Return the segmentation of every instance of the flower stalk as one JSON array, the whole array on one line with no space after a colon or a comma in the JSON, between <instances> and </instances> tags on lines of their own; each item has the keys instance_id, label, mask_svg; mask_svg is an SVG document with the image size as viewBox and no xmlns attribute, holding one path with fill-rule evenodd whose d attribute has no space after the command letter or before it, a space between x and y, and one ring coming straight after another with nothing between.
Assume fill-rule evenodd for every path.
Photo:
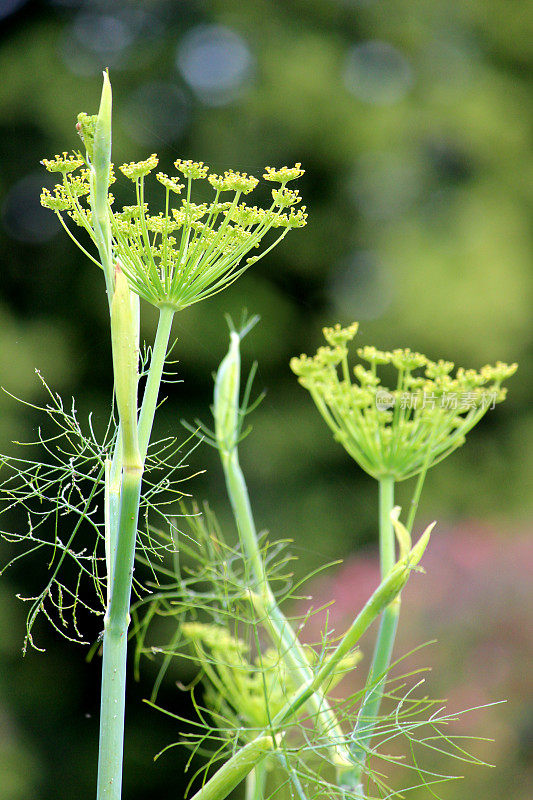
<instances>
[{"instance_id":1,"label":"flower stalk","mask_svg":"<svg viewBox=\"0 0 533 800\"><path fill-rule=\"evenodd\" d=\"M138 351L136 330L128 282L118 266L115 275L115 288L111 305L111 335L116 399L120 422L122 455L122 473L117 533L109 550L113 563L110 579L110 597L104 624L99 760L98 769L97 800L118 800L121 796L128 629L130 621L129 612L142 477L142 462L139 448L137 420Z\"/></svg>"},{"instance_id":2,"label":"flower stalk","mask_svg":"<svg viewBox=\"0 0 533 800\"><path fill-rule=\"evenodd\" d=\"M157 330L153 346L149 370L144 391L138 425L139 448L141 459L145 460L154 420L167 352L174 314L172 307L165 306L160 309Z\"/></svg>"},{"instance_id":3,"label":"flower stalk","mask_svg":"<svg viewBox=\"0 0 533 800\"><path fill-rule=\"evenodd\" d=\"M224 473L227 490L244 553L250 565L251 577L251 600L270 636L291 672L291 677L301 685L309 684L314 674L304 649L293 629L277 603L269 583L258 542L256 528L246 483L239 461L238 442L242 415L239 406L240 382L240 334L231 330L229 351L220 366L215 381L214 400L215 436ZM330 741L337 769L341 772L351 767L349 752L344 744L344 736L335 715L324 694L318 689L307 697L308 708L321 732Z\"/></svg>"},{"instance_id":4,"label":"flower stalk","mask_svg":"<svg viewBox=\"0 0 533 800\"><path fill-rule=\"evenodd\" d=\"M379 482L379 542L381 578L386 582L395 569L395 531L400 543L400 552L405 551L427 471L464 443L466 435L487 411L507 396L502 383L516 371L517 365L498 364L484 367L478 372L459 368L452 378L453 363L441 359L435 362L409 348L383 352L369 345L356 350L363 363L359 363L351 370L348 361L348 345L358 332L358 322L344 328L338 325L322 329L328 345L319 349L314 357L301 356L291 360L291 367L307 390L335 438L364 470ZM384 608L364 696L353 733L351 749L355 767L344 775L344 785L358 797L364 797L362 777L379 715L386 676L390 666L400 609L400 594ZM418 476L406 529L399 521L394 512L394 482ZM390 389L383 385L377 368L388 364L397 370L396 386Z\"/></svg>"},{"instance_id":5,"label":"flower stalk","mask_svg":"<svg viewBox=\"0 0 533 800\"><path fill-rule=\"evenodd\" d=\"M368 688L359 711L353 735L353 743L350 748L356 766L349 775L345 776L344 783L359 791L366 757L369 750L375 727L377 722L387 674L391 661L400 612L400 594L383 611L367 681ZM379 524L380 566L382 581L391 572L395 563L395 538L391 516L394 508L394 479L384 477L379 483Z\"/></svg>"}]
</instances>

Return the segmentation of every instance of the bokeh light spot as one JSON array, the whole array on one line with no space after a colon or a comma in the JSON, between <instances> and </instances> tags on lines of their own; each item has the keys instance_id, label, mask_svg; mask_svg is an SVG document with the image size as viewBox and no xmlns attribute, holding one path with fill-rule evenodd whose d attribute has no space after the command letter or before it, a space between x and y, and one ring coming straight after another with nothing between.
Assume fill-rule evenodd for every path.
<instances>
[{"instance_id":1,"label":"bokeh light spot","mask_svg":"<svg viewBox=\"0 0 533 800\"><path fill-rule=\"evenodd\" d=\"M184 36L177 49L176 64L184 79L203 102L209 105L223 105L235 99L251 73L253 59L248 46L242 37L232 30L220 25L197 26Z\"/></svg>"},{"instance_id":2,"label":"bokeh light spot","mask_svg":"<svg viewBox=\"0 0 533 800\"><path fill-rule=\"evenodd\" d=\"M389 105L400 101L405 95L413 83L413 75L411 67L404 55L390 44L382 41L366 41L351 47L347 55L344 72L344 81L347 89L358 99L364 102L377 105Z\"/></svg>"},{"instance_id":3,"label":"bokeh light spot","mask_svg":"<svg viewBox=\"0 0 533 800\"><path fill-rule=\"evenodd\" d=\"M130 7L117 2L100 7L86 4L83 10L74 16L72 24L66 27L60 46L60 53L65 63L73 74L84 76L100 73L104 65L115 70L138 66L139 46L161 35L161 26L157 15L141 7Z\"/></svg>"},{"instance_id":4,"label":"bokeh light spot","mask_svg":"<svg viewBox=\"0 0 533 800\"><path fill-rule=\"evenodd\" d=\"M134 34L124 20L116 16L108 14L99 14L81 13L76 17L73 27L73 31L75 36L83 46L96 52L105 54L111 51L123 50L131 44Z\"/></svg>"},{"instance_id":5,"label":"bokeh light spot","mask_svg":"<svg viewBox=\"0 0 533 800\"><path fill-rule=\"evenodd\" d=\"M0 19L4 19L12 14L27 3L27 0L0 0Z\"/></svg>"}]
</instances>

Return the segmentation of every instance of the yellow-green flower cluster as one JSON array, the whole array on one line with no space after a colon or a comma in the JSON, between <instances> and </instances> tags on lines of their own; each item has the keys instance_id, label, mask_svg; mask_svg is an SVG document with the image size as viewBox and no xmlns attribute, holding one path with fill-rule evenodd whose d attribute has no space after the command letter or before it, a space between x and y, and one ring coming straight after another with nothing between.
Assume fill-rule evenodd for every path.
<instances>
[{"instance_id":1,"label":"yellow-green flower cluster","mask_svg":"<svg viewBox=\"0 0 533 800\"><path fill-rule=\"evenodd\" d=\"M300 202L301 198L298 191L294 191L284 187L278 190L272 190L272 196L275 202L282 208L286 208L294 205Z\"/></svg>"},{"instance_id":2,"label":"yellow-green flower cluster","mask_svg":"<svg viewBox=\"0 0 533 800\"><path fill-rule=\"evenodd\" d=\"M235 172L230 170L221 175L212 174L208 178L209 182L216 191L230 191L239 192L243 194L249 194L256 186L258 181L254 176L249 176L245 173Z\"/></svg>"},{"instance_id":3,"label":"yellow-green flower cluster","mask_svg":"<svg viewBox=\"0 0 533 800\"><path fill-rule=\"evenodd\" d=\"M164 173L160 172L156 174L157 180L167 189L177 194L181 193L182 189L184 188L184 184L179 183L180 178L176 176L171 178Z\"/></svg>"},{"instance_id":4,"label":"yellow-green flower cluster","mask_svg":"<svg viewBox=\"0 0 533 800\"><path fill-rule=\"evenodd\" d=\"M222 713L227 720L233 720L236 728L249 729L253 732L268 727L269 723L286 704L288 696L298 688L290 669L286 665L277 650L269 648L251 661L247 644L220 625L191 622L183 624L183 634L189 639L197 659L210 682L206 687L205 700L208 707L216 714ZM358 651L354 651L340 661L328 688L332 688L350 670L359 662L361 656ZM316 653L308 647L307 653L311 666L316 660Z\"/></svg>"},{"instance_id":5,"label":"yellow-green flower cluster","mask_svg":"<svg viewBox=\"0 0 533 800\"><path fill-rule=\"evenodd\" d=\"M479 371L459 368L452 377L454 363L442 360L432 361L422 354L406 349L382 351L368 345L356 350L362 362L351 369L348 362L348 344L357 332L359 326L355 323L345 329L338 325L323 330L328 345L319 349L314 357L301 356L291 360L291 367L304 387L308 389L316 405L335 437L362 468L375 478L391 477L398 481L414 476L434 465L463 444L466 434L487 411L505 398L506 390L501 384L517 370L517 364L508 365L498 361L495 366L487 365ZM378 367L396 370L396 379L391 388L382 385Z\"/></svg>"},{"instance_id":6,"label":"yellow-green flower cluster","mask_svg":"<svg viewBox=\"0 0 533 800\"><path fill-rule=\"evenodd\" d=\"M301 199L297 191L285 188L285 184L303 174L300 164L279 169L266 168L265 179L283 184L272 192L273 200L269 208L246 205L241 199L255 188L259 180L253 176L229 169L222 175L208 174L209 168L202 162L178 159L174 165L183 178L159 172L154 176L163 189L163 210L152 215L145 199L146 179L158 165L158 156L152 153L146 160L121 165L120 170L135 186L134 204L115 211L108 209L112 239L112 258L119 262L133 290L149 302L159 307L168 306L178 310L220 291L234 280L249 266L270 251L293 228L304 227L307 217L305 206L293 208ZM64 212L96 242L97 238L88 204L91 180L89 165L78 153L65 154L42 162L48 170L61 173L62 181L53 192L42 190L42 205L57 213L63 223ZM213 202L195 203L191 197L193 182L206 178L214 191ZM81 115L78 124L85 143L94 135L95 119ZM245 258L252 251L259 250L262 240L270 231L276 232L270 243L255 255ZM173 206L174 198L184 190L184 198L178 207ZM234 196L225 202L220 202L220 194L232 192ZM111 170L110 183L115 179Z\"/></svg>"},{"instance_id":7,"label":"yellow-green flower cluster","mask_svg":"<svg viewBox=\"0 0 533 800\"><path fill-rule=\"evenodd\" d=\"M54 159L43 159L41 162L49 172L58 172L64 175L74 171L83 165L84 161L82 157L75 154L69 155L65 152L61 155L55 155Z\"/></svg>"},{"instance_id":8,"label":"yellow-green flower cluster","mask_svg":"<svg viewBox=\"0 0 533 800\"><path fill-rule=\"evenodd\" d=\"M301 163L296 163L294 167L290 168L286 166L279 169L277 169L270 167L266 167L263 177L266 180L280 183L284 186L288 182L298 178L304 174L304 170L301 169Z\"/></svg>"},{"instance_id":9,"label":"yellow-green flower cluster","mask_svg":"<svg viewBox=\"0 0 533 800\"><path fill-rule=\"evenodd\" d=\"M189 160L178 159L174 162L174 166L184 175L184 177L190 180L196 180L206 178L209 168L202 162L196 162Z\"/></svg>"},{"instance_id":10,"label":"yellow-green flower cluster","mask_svg":"<svg viewBox=\"0 0 533 800\"><path fill-rule=\"evenodd\" d=\"M50 210L57 212L62 212L71 208L71 199L60 186L55 186L53 194L47 189L43 188L40 198L41 205Z\"/></svg>"},{"instance_id":11,"label":"yellow-green flower cluster","mask_svg":"<svg viewBox=\"0 0 533 800\"><path fill-rule=\"evenodd\" d=\"M145 160L138 162L132 162L120 166L120 169L123 174L131 180L135 182L149 174L158 164L158 158L156 154L153 154Z\"/></svg>"},{"instance_id":12,"label":"yellow-green flower cluster","mask_svg":"<svg viewBox=\"0 0 533 800\"><path fill-rule=\"evenodd\" d=\"M78 116L77 119L76 129L85 146L88 155L92 160L93 154L93 150L94 138L98 116L99 115L89 115L82 111Z\"/></svg>"}]
</instances>

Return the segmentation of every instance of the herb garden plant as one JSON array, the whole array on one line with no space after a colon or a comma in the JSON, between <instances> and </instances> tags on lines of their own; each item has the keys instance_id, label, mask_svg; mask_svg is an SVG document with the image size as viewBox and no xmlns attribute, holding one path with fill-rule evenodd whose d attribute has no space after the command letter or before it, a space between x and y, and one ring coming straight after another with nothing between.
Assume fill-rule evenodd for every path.
<instances>
[{"instance_id":1,"label":"herb garden plant","mask_svg":"<svg viewBox=\"0 0 533 800\"><path fill-rule=\"evenodd\" d=\"M422 785L434 796L433 785L450 777L424 768L422 750L435 749L476 762L448 728L452 717L430 701L388 681L403 588L424 557L433 524L411 541L416 512L427 471L464 443L466 434L505 393L504 382L517 368L500 363L474 372L403 349L382 352L368 346L351 349L358 326L324 328L327 344L313 357L294 358L290 365L333 434L357 464L378 482L381 582L344 632L323 631L321 642L311 647L300 638L305 620L290 619L290 602L299 591L287 572L286 544L258 534L239 454L246 416L256 404L251 402L254 368L241 391L240 341L256 324L256 317L230 328L229 351L216 372L211 427L202 422L187 426L194 436L217 449L238 536L224 534L211 508L183 504L180 447L175 438L151 442L175 313L226 288L294 229L305 226L306 212L292 183L304 173L300 166L266 169L263 178L273 186L268 209L245 203L258 179L232 170L216 176L202 163L177 159L175 177L157 171L157 155L121 166L117 173L130 184L131 203L118 211L109 188L116 178L111 159L111 87L106 73L98 115L79 114L77 127L84 149L42 161L60 180L53 191L43 190L41 204L55 213L69 236L102 272L109 305L114 402L104 440L52 391L43 410L54 429L39 436L46 458L42 463L20 456L3 459L4 513L15 507L25 510L28 528L2 531L6 539L21 546L9 564L30 552L48 565L45 588L30 599L25 646L39 647L34 637L35 621L44 616L64 637L86 644L81 625L88 614L102 615L102 677L97 799L121 799L127 652L134 649L139 669L144 654L161 659L161 669L150 702L156 709L159 686L173 656L191 659L198 666L201 689L192 689L198 717L180 736L180 743L203 755L203 766L189 786L196 800L222 800L244 782L247 800L260 800L286 786L292 797L337 796L363 800L397 795L389 786L385 769L391 741L400 740L411 759L405 788ZM335 697L335 685L360 662L359 639L376 620L380 624L372 662L362 690L349 697ZM146 302L158 308L159 319L154 344L144 348L139 341L140 314ZM394 504L395 483L414 478L413 499L405 514ZM174 630L169 642L151 643L160 616ZM211 191L210 200L196 203L198 185Z\"/></svg>"}]
</instances>

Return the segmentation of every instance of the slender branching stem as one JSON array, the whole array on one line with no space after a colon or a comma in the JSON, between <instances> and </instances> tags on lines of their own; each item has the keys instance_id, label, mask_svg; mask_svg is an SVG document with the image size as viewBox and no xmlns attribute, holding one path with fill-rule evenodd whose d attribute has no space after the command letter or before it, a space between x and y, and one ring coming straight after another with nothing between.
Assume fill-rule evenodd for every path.
<instances>
[{"instance_id":1,"label":"slender branching stem","mask_svg":"<svg viewBox=\"0 0 533 800\"><path fill-rule=\"evenodd\" d=\"M256 529L245 479L240 467L236 445L230 452L221 451L221 458L229 497L244 551L251 568L253 584L252 601L261 615L261 622L265 625L289 669L294 680L301 685L308 685L314 675L301 642L278 605L269 584L258 543ZM318 690L308 697L307 706L323 736L330 741L339 770L345 770L350 767L349 753L344 743L345 738L334 713L323 693Z\"/></svg>"},{"instance_id":2,"label":"slender branching stem","mask_svg":"<svg viewBox=\"0 0 533 800\"><path fill-rule=\"evenodd\" d=\"M151 358L139 419L138 431L139 441L139 448L142 460L145 459L153 424L168 345L174 313L174 309L168 306L164 306L160 310L158 325Z\"/></svg>"},{"instance_id":3,"label":"slender branching stem","mask_svg":"<svg viewBox=\"0 0 533 800\"><path fill-rule=\"evenodd\" d=\"M358 766L354 769L350 783L355 780L355 785L359 783L364 765L366 754L370 746L383 694L386 676L391 660L400 609L400 596L384 609L382 616L367 684L369 688L362 703L353 735L352 753ZM389 477L379 480L379 518L380 564L382 580L386 577L395 566L395 537L391 520L391 512L394 506L394 478Z\"/></svg>"}]
</instances>

